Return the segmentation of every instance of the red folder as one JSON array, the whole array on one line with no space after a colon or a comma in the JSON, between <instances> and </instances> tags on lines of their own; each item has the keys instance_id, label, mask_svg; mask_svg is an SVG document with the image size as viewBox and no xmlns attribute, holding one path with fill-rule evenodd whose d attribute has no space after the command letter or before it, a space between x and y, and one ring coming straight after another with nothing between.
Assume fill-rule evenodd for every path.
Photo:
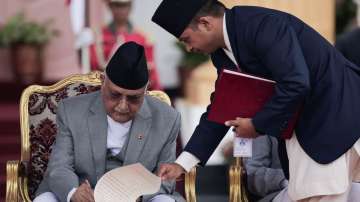
<instances>
[{"instance_id":1,"label":"red folder","mask_svg":"<svg viewBox=\"0 0 360 202\"><path fill-rule=\"evenodd\" d=\"M229 120L233 120L237 117L248 118L254 117L257 112L261 110L265 103L270 99L274 92L275 81L233 71L224 69L221 74L219 79L216 85L216 89L215 93L208 116L208 120L222 124ZM297 120L298 112L291 121L289 121L288 128L283 131L282 136L284 138L290 138L292 135L296 120Z\"/></svg>"}]
</instances>

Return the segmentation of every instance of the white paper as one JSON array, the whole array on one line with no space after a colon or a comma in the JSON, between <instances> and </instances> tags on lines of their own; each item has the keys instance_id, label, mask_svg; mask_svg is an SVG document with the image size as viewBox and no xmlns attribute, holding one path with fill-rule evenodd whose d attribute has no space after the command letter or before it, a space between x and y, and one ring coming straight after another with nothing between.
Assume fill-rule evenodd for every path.
<instances>
[{"instance_id":1,"label":"white paper","mask_svg":"<svg viewBox=\"0 0 360 202\"><path fill-rule=\"evenodd\" d=\"M95 188L94 193L94 197L96 202L135 202L137 198L143 195L153 194L159 191L161 183L161 178L148 171L146 168L139 163L129 165L117 168L110 171L103 175L98 182Z\"/></svg>"},{"instance_id":2,"label":"white paper","mask_svg":"<svg viewBox=\"0 0 360 202\"><path fill-rule=\"evenodd\" d=\"M234 157L251 157L252 155L252 143L253 139L248 138L234 137L233 146L233 153Z\"/></svg>"}]
</instances>

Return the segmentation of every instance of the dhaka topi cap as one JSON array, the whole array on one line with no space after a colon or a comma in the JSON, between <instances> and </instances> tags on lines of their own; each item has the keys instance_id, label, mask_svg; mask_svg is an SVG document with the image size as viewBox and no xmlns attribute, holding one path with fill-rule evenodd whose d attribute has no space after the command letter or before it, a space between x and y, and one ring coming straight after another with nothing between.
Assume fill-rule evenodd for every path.
<instances>
[{"instance_id":1,"label":"dhaka topi cap","mask_svg":"<svg viewBox=\"0 0 360 202\"><path fill-rule=\"evenodd\" d=\"M106 68L106 74L110 81L116 85L122 88L133 90L139 89L143 87L147 84L149 78L147 64L146 60L145 55L144 47L134 42L127 42L119 47L111 58Z\"/></svg>"},{"instance_id":2,"label":"dhaka topi cap","mask_svg":"<svg viewBox=\"0 0 360 202\"><path fill-rule=\"evenodd\" d=\"M153 15L152 20L154 22L176 37L179 38L183 32L190 23L200 9L205 5L208 0L163 0Z\"/></svg>"}]
</instances>

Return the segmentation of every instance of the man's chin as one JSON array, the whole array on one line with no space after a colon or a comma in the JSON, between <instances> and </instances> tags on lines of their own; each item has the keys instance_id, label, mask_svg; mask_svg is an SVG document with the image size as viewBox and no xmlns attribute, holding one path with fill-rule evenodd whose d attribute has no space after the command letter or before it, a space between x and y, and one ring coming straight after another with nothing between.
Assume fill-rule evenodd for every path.
<instances>
[{"instance_id":1,"label":"man's chin","mask_svg":"<svg viewBox=\"0 0 360 202\"><path fill-rule=\"evenodd\" d=\"M209 55L216 51L216 49L214 50L203 50L199 52L200 54L208 56Z\"/></svg>"},{"instance_id":2,"label":"man's chin","mask_svg":"<svg viewBox=\"0 0 360 202\"><path fill-rule=\"evenodd\" d=\"M210 52L202 51L200 51L196 53L207 56L208 55L212 53Z\"/></svg>"},{"instance_id":3,"label":"man's chin","mask_svg":"<svg viewBox=\"0 0 360 202\"><path fill-rule=\"evenodd\" d=\"M131 120L132 119L127 118L125 119L119 119L115 120L116 122L121 123L125 123Z\"/></svg>"},{"instance_id":4,"label":"man's chin","mask_svg":"<svg viewBox=\"0 0 360 202\"><path fill-rule=\"evenodd\" d=\"M129 116L125 115L116 115L112 117L113 120L119 123L124 123L130 121L131 119Z\"/></svg>"}]
</instances>

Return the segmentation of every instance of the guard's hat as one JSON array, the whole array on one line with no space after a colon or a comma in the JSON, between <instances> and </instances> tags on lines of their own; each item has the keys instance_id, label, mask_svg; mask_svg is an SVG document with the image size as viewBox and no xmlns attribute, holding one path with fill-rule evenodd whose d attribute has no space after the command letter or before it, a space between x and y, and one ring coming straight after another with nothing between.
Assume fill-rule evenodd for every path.
<instances>
[{"instance_id":1,"label":"guard's hat","mask_svg":"<svg viewBox=\"0 0 360 202\"><path fill-rule=\"evenodd\" d=\"M190 23L197 13L208 0L163 0L160 5L155 12L151 20L169 32L176 37L179 38L183 32Z\"/></svg>"},{"instance_id":2,"label":"guard's hat","mask_svg":"<svg viewBox=\"0 0 360 202\"><path fill-rule=\"evenodd\" d=\"M149 78L147 64L145 56L144 47L134 42L127 42L120 46L112 57L107 65L106 70L106 74L110 81L116 85L122 88L133 90L139 89L143 87L147 84Z\"/></svg>"}]
</instances>

